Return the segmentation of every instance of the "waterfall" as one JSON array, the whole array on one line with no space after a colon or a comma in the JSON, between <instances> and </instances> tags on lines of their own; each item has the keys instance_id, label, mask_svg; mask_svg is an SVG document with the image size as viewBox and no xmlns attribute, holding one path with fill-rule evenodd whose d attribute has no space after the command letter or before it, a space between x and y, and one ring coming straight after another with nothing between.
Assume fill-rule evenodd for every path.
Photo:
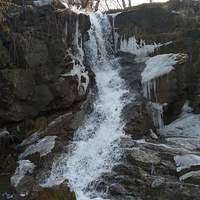
<instances>
[{"instance_id":1,"label":"waterfall","mask_svg":"<svg viewBox=\"0 0 200 200\"><path fill-rule=\"evenodd\" d=\"M120 118L122 108L129 102L125 94L128 92L125 88L125 82L119 77L118 72L120 68L118 61L114 56L114 52L111 44L112 42L111 33L112 29L106 15L99 13L90 13L91 27L89 31L89 41L85 42L84 47L85 55L90 65L96 76L96 83L97 89L96 94L91 94L92 99L95 95L95 100L93 104L93 112L87 117L85 125L79 129L75 135L71 145L74 147L70 154L63 153L61 157L56 159L52 167L51 175L46 184L43 184L43 187L48 186L53 183L59 183L67 179L69 180L71 186L75 192L78 200L101 199L101 195L106 199L106 190L103 195L95 190L95 182L103 173L110 172L113 166L118 162L122 152L121 151L119 146L120 138L125 136L123 130L123 123Z\"/></svg>"}]
</instances>

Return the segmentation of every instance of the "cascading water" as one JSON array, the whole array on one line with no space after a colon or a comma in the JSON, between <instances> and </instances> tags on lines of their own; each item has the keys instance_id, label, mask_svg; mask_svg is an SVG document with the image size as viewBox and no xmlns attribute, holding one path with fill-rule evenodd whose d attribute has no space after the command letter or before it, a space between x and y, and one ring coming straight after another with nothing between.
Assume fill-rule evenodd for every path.
<instances>
[{"instance_id":1,"label":"cascading water","mask_svg":"<svg viewBox=\"0 0 200 200\"><path fill-rule=\"evenodd\" d=\"M100 13L90 13L91 27L89 31L89 41L85 42L84 47L86 54L86 56L92 69L96 75L97 97L93 104L93 112L87 117L86 124L78 130L74 137L72 145L74 146L73 150L69 155L64 154L54 162L51 173L51 175L44 187L54 181L62 182L62 180L68 179L72 187L76 194L78 200L101 199L102 194L96 192L95 187L95 181L100 177L102 173L109 172L119 159L121 152L119 145L120 138L125 136L122 129L123 125L120 119L121 111L123 107L129 100L124 97L127 92L124 81L119 77L118 72L120 68L116 58L114 58L111 42L111 32L112 30L107 16ZM104 198L106 197L104 193Z\"/></svg>"}]
</instances>

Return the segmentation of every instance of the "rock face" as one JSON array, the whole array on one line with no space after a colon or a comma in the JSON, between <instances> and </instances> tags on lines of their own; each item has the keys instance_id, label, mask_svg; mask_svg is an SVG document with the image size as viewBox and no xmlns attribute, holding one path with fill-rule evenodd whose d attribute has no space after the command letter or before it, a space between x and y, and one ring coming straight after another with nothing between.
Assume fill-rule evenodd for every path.
<instances>
[{"instance_id":1,"label":"rock face","mask_svg":"<svg viewBox=\"0 0 200 200\"><path fill-rule=\"evenodd\" d=\"M77 74L63 76L67 73L70 73L74 66L73 62L79 62L73 54L68 54L67 50L71 48L76 49L77 47L72 45L75 31L80 31L83 37L90 26L90 22L86 16L80 16L67 9L61 13L57 12L53 6L49 5L45 7L33 7L29 6L21 7L7 7L13 10L9 12L4 11L4 15L2 16L7 23L1 24L1 32L5 33L0 37L1 45L3 52L1 56L0 73L1 80L0 99L0 119L1 123L6 123L10 121L21 121L27 118L33 118L41 114L53 109L67 108L73 104L86 98L87 92L87 87L83 88L77 80ZM75 30L76 24L80 20L77 18L81 18L81 23L80 30ZM63 32L67 23L69 26L68 33ZM8 58L3 58L5 53Z\"/></svg>"},{"instance_id":2,"label":"rock face","mask_svg":"<svg viewBox=\"0 0 200 200\"><path fill-rule=\"evenodd\" d=\"M63 153L69 153L71 150L69 143L72 139L74 134L80 126L84 124L85 120L85 113L78 110L78 105L77 110L73 108L66 113L60 116L50 123L46 129L35 133L25 140L22 144L17 147L17 151L22 153L17 157L21 160L17 162L20 163L14 168L18 167L14 174L11 178L11 182L13 186L14 192L14 196L16 200L28 199L33 200L39 199L66 200L71 200L76 199L75 193L69 188L68 181L66 180L63 182L50 185L46 185L41 188L41 184L44 184L50 175L53 161Z\"/></svg>"},{"instance_id":3,"label":"rock face","mask_svg":"<svg viewBox=\"0 0 200 200\"><path fill-rule=\"evenodd\" d=\"M67 142L73 138L73 134L84 121L85 114L78 112L83 100L86 99L92 81L94 81L94 75L89 66L82 62L83 58L78 55L79 49L87 38L87 32L90 27L89 17L82 14L77 14L68 9L61 6L59 1L55 1L53 5L39 6L35 6L27 5L22 7L15 4L2 1L0 4L0 18L1 22L0 27L0 154L0 173L13 173L19 164L17 162L19 153L22 153L28 146L33 144L39 139L51 135L59 135L64 138ZM56 128L52 128L48 133L44 131L48 124L59 116L67 113L71 113L69 118L58 124ZM39 153L37 152L27 158L41 166ZM31 135L33 133L29 142L24 145L19 146L16 151L16 146ZM63 9L62 12L58 9ZM78 38L75 38L76 34Z\"/></svg>"},{"instance_id":4,"label":"rock face","mask_svg":"<svg viewBox=\"0 0 200 200\"><path fill-rule=\"evenodd\" d=\"M91 26L87 15L77 14L67 9L62 11L58 1L54 6L48 5L40 7L29 6L19 7L13 4L9 5L2 3L2 10L0 30L0 125L8 129L0 129L0 173L9 172L13 174L12 181L15 200L64 200L76 200L75 193L70 188L67 180L46 185L46 180L50 177L53 163L57 166L55 160L71 154L76 144L70 142L80 126L84 126L88 115L92 113L95 95L86 100L89 88L93 85L95 76L87 64L87 59L83 59L79 53L82 48L82 43L88 39L87 32ZM177 56L172 71L156 78L156 87L149 90L150 94L148 98L144 96L142 80L142 73L147 65L146 60L136 62L137 55L125 52L118 52L117 56L121 67L119 74L126 82L127 94L130 100L128 104L122 109L121 118L124 123L123 131L131 137L120 138L119 146L121 153L118 162L112 169L84 188L86 192L94 185L96 190L92 198L100 197L113 200L167 200L171 199L182 200L199 200L200 194L200 185L199 120L200 116L191 114L192 110L188 105L183 106L186 100L190 101L195 113L199 113L199 77L200 73L199 38L199 21L192 16L198 14L198 9L195 10L194 2L186 5L191 9L187 13L183 13L187 0L160 4L143 5L117 15L115 19L115 29L120 37L125 34L127 39L134 36L138 39L145 40L147 44L153 43L167 43L159 47L158 51L150 51L149 56L153 58L158 55L174 53L182 53ZM153 106L157 106L156 102L162 104L165 124L169 124L181 115L177 121L163 128L154 122L163 114L154 112L155 116L152 115ZM96 88L92 86L92 90L98 93ZM121 37L117 42L119 48ZM184 18L183 14L189 16L189 18Z\"/></svg>"},{"instance_id":5,"label":"rock face","mask_svg":"<svg viewBox=\"0 0 200 200\"><path fill-rule=\"evenodd\" d=\"M139 139L143 137L150 136L152 130L156 133L156 129L150 116L146 109L147 104L147 100L144 97L142 93L141 74L145 67L145 63L136 63L134 60L135 56L129 53L122 53L124 54L119 54L120 59L120 63L122 67L121 71L120 72L120 76L126 81L127 85L130 89L130 98L132 95L131 102L124 107L122 111L122 115L125 121L127 122L124 128L124 131L128 134L134 139Z\"/></svg>"},{"instance_id":6,"label":"rock face","mask_svg":"<svg viewBox=\"0 0 200 200\"><path fill-rule=\"evenodd\" d=\"M141 142L123 138L121 142L121 147L127 149L124 154L126 155L122 160L121 164L115 166L110 174L104 174L104 179L100 179L97 188L100 191L104 190L108 187L109 192L110 196L107 198L116 199L124 199L122 200L131 199L155 199L157 200L174 198L179 199L199 199L199 185L190 184L179 181L177 177L176 166L175 166L173 158L176 153L184 153L180 150L176 149L177 152L174 152L175 149L162 145L145 142L146 141Z\"/></svg>"},{"instance_id":7,"label":"rock face","mask_svg":"<svg viewBox=\"0 0 200 200\"><path fill-rule=\"evenodd\" d=\"M195 8L196 2L188 1L178 2L180 1L170 1L165 4L149 4L138 6L131 10L122 13L116 16L115 21L115 25L116 31L119 36L118 45L119 47L121 38L128 40L129 38L134 36L138 41L142 40L149 44L153 43L153 42L165 44L160 46L158 50L150 54L151 57L159 54L174 53L184 53L188 55L187 60L182 64L178 64L174 66L175 70L173 70L168 74L156 79L157 85L157 100L153 94L153 90L151 91L153 99L150 100L157 101L161 104L165 103L168 105L164 107L164 123L168 124L177 119L181 112L181 108L186 100L189 99L196 113L198 113L198 91L197 86L199 82L198 69L199 71L199 56L198 45L199 43L198 28L200 24L193 16L199 12ZM188 8L188 14L186 11Z\"/></svg>"}]
</instances>

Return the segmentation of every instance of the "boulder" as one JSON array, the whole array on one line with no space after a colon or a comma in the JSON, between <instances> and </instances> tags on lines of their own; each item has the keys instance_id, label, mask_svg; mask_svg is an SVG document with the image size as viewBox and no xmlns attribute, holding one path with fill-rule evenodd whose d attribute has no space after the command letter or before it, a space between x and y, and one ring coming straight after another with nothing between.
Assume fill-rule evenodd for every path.
<instances>
[{"instance_id":1,"label":"boulder","mask_svg":"<svg viewBox=\"0 0 200 200\"><path fill-rule=\"evenodd\" d=\"M42 187L34 181L33 177L27 175L17 184L19 185L15 188L15 192L14 196L16 200L24 200L22 199L31 200L76 200L76 198L75 194L70 188L68 185L68 181L64 181L64 182L58 185L52 187L48 187L44 188Z\"/></svg>"}]
</instances>

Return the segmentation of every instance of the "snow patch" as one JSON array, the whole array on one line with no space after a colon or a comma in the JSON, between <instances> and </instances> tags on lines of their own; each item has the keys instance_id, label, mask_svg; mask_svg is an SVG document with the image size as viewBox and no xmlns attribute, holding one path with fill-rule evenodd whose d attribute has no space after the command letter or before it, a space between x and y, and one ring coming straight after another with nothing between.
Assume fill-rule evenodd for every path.
<instances>
[{"instance_id":1,"label":"snow patch","mask_svg":"<svg viewBox=\"0 0 200 200\"><path fill-rule=\"evenodd\" d=\"M19 167L17 167L15 172L13 176L11 178L11 182L12 186L17 187L17 186L20 181L24 176L27 172L32 173L34 168L35 168L36 165L35 165L28 160L20 160L22 161L18 161L19 165Z\"/></svg>"},{"instance_id":2,"label":"snow patch","mask_svg":"<svg viewBox=\"0 0 200 200\"><path fill-rule=\"evenodd\" d=\"M200 115L188 114L180 117L176 120L170 124L166 126L161 130L159 132L160 135L170 136L193 137L200 137Z\"/></svg>"},{"instance_id":3,"label":"snow patch","mask_svg":"<svg viewBox=\"0 0 200 200\"><path fill-rule=\"evenodd\" d=\"M0 136L5 135L9 135L10 134L6 129L6 128L2 129L0 132Z\"/></svg>"},{"instance_id":4,"label":"snow patch","mask_svg":"<svg viewBox=\"0 0 200 200\"><path fill-rule=\"evenodd\" d=\"M192 113L193 111L193 107L192 109L189 105L189 101L185 101L187 102L184 104L182 108L182 112L180 116L181 117L185 116Z\"/></svg>"},{"instance_id":5,"label":"snow patch","mask_svg":"<svg viewBox=\"0 0 200 200\"><path fill-rule=\"evenodd\" d=\"M42 6L51 4L53 1L54 0L35 0L37 1L33 1L34 5L37 5Z\"/></svg>"},{"instance_id":6,"label":"snow patch","mask_svg":"<svg viewBox=\"0 0 200 200\"><path fill-rule=\"evenodd\" d=\"M195 136L200 136L199 129L200 125L199 120L200 122L200 115L196 115L192 114L193 109L190 107L189 106L189 101L186 101L182 108L182 112L178 119L163 128L160 132L161 135L169 135L178 136L178 135L194 137Z\"/></svg>"},{"instance_id":7,"label":"snow patch","mask_svg":"<svg viewBox=\"0 0 200 200\"><path fill-rule=\"evenodd\" d=\"M44 188L48 188L56 185L60 185L65 179L59 179L57 180L53 180L50 182L48 182L44 184L39 184Z\"/></svg>"},{"instance_id":8,"label":"snow patch","mask_svg":"<svg viewBox=\"0 0 200 200\"><path fill-rule=\"evenodd\" d=\"M42 132L38 132L38 131L34 133L24 140L23 141L21 144L17 145L17 147L20 146L24 146L28 144L34 143L35 142L40 138L41 134L43 131Z\"/></svg>"},{"instance_id":9,"label":"snow patch","mask_svg":"<svg viewBox=\"0 0 200 200\"><path fill-rule=\"evenodd\" d=\"M2 195L3 199L7 199L7 200L11 199L9 200L14 200L14 199L13 195L6 192L3 194Z\"/></svg>"},{"instance_id":10,"label":"snow patch","mask_svg":"<svg viewBox=\"0 0 200 200\"><path fill-rule=\"evenodd\" d=\"M179 11L172 10L172 13L179 13Z\"/></svg>"},{"instance_id":11,"label":"snow patch","mask_svg":"<svg viewBox=\"0 0 200 200\"><path fill-rule=\"evenodd\" d=\"M158 139L158 136L151 130L153 129L150 129L151 133L150 137L151 135L151 138L156 139Z\"/></svg>"},{"instance_id":12,"label":"snow patch","mask_svg":"<svg viewBox=\"0 0 200 200\"><path fill-rule=\"evenodd\" d=\"M152 182L151 187L154 188L159 187L163 182L164 181L160 179L156 179Z\"/></svg>"},{"instance_id":13,"label":"snow patch","mask_svg":"<svg viewBox=\"0 0 200 200\"><path fill-rule=\"evenodd\" d=\"M188 149L180 148L176 148L172 146L170 146L163 144L158 144L145 141L145 139L142 139L138 140L134 140L136 143L141 144L145 146L146 145L151 145L161 147L168 149L173 150L176 152L183 152L190 153L191 151L186 150Z\"/></svg>"},{"instance_id":14,"label":"snow patch","mask_svg":"<svg viewBox=\"0 0 200 200\"><path fill-rule=\"evenodd\" d=\"M200 165L200 156L195 155L191 154L185 154L187 155L177 156L174 157L175 163L177 167L177 172L179 172L184 169L190 168L191 166L195 166Z\"/></svg>"},{"instance_id":15,"label":"snow patch","mask_svg":"<svg viewBox=\"0 0 200 200\"><path fill-rule=\"evenodd\" d=\"M185 174L179 177L179 180L182 181L190 177L198 177L196 176L200 177L200 171L192 171L190 172Z\"/></svg>"},{"instance_id":16,"label":"snow patch","mask_svg":"<svg viewBox=\"0 0 200 200\"><path fill-rule=\"evenodd\" d=\"M36 144L30 145L30 146L26 148L25 152L24 152L18 156L20 160L26 157L27 155L36 153L36 152L40 153L40 157L42 157L48 154L54 147L55 143L55 138L58 136L48 136L44 137L45 138L39 140Z\"/></svg>"},{"instance_id":17,"label":"snow patch","mask_svg":"<svg viewBox=\"0 0 200 200\"><path fill-rule=\"evenodd\" d=\"M176 144L177 146L182 148L182 147L187 149L190 150L195 150L200 149L200 138L191 138L185 137L187 138L183 138L177 137L179 138L168 138L164 139L168 142L170 142Z\"/></svg>"}]
</instances>

